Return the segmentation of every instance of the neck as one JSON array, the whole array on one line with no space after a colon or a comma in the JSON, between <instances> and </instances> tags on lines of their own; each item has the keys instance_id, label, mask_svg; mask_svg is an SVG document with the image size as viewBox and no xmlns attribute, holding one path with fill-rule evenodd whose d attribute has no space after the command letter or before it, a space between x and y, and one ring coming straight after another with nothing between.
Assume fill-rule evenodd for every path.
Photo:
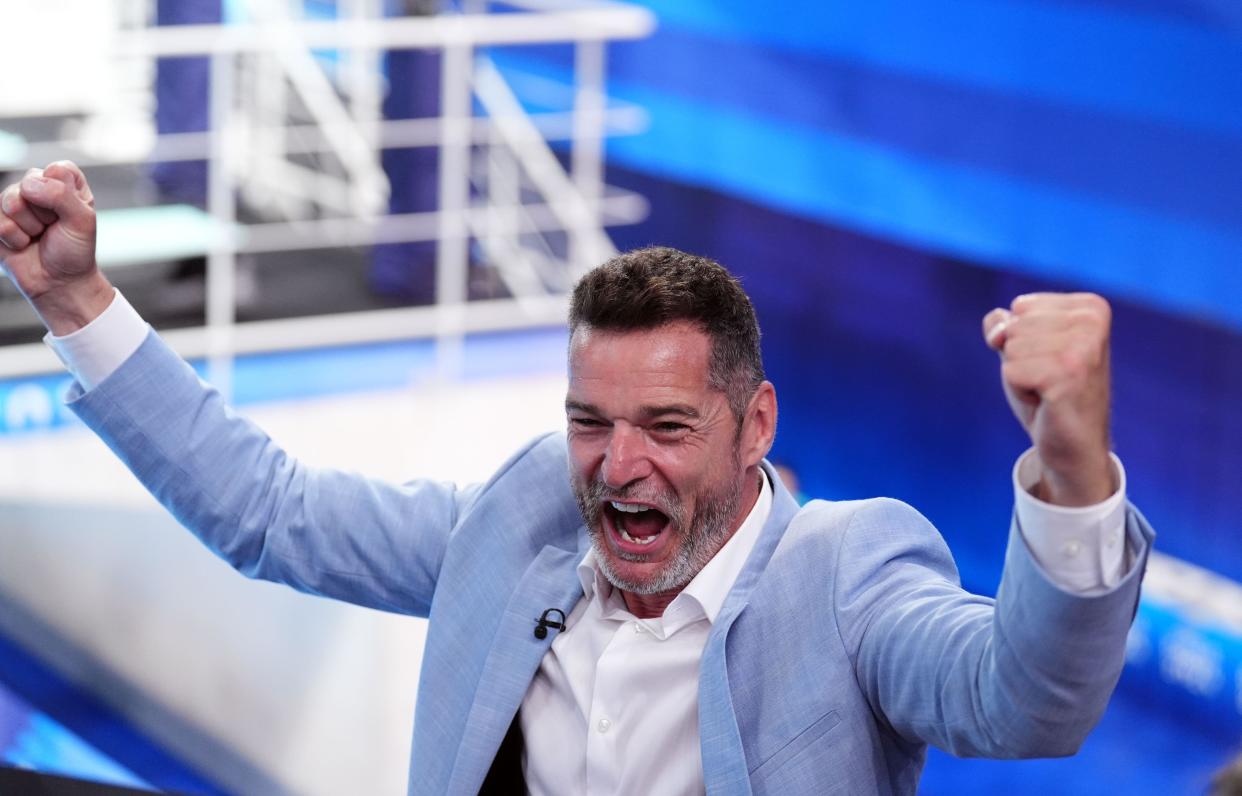
<instances>
[{"instance_id":1,"label":"neck","mask_svg":"<svg viewBox=\"0 0 1242 796\"><path fill-rule=\"evenodd\" d=\"M670 590L649 594L642 594L620 590L627 610L637 618L644 619L660 617L671 603L684 589L688 583ZM748 468L744 483L750 483L749 495L740 502L739 511L734 520L732 530L713 554L713 557L730 540L753 509L761 492L762 482L758 466Z\"/></svg>"},{"instance_id":2,"label":"neck","mask_svg":"<svg viewBox=\"0 0 1242 796\"><path fill-rule=\"evenodd\" d=\"M623 590L621 593L627 608L636 618L645 619L660 617L668 606L684 587L652 594L640 594Z\"/></svg>"}]
</instances>

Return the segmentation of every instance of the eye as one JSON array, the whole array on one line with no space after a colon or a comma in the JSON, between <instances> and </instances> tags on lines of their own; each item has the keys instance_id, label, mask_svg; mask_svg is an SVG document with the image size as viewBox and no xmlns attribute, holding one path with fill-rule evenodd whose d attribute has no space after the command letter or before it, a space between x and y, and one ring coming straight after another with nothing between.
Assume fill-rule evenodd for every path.
<instances>
[{"instance_id":1,"label":"eye","mask_svg":"<svg viewBox=\"0 0 1242 796\"><path fill-rule=\"evenodd\" d=\"M589 429L602 428L605 424L597 419L589 417L569 417L569 423L573 426L582 429Z\"/></svg>"},{"instance_id":2,"label":"eye","mask_svg":"<svg viewBox=\"0 0 1242 796\"><path fill-rule=\"evenodd\" d=\"M668 421L655 424L653 430L658 433L667 435L680 433L689 429L689 426L677 422Z\"/></svg>"}]
</instances>

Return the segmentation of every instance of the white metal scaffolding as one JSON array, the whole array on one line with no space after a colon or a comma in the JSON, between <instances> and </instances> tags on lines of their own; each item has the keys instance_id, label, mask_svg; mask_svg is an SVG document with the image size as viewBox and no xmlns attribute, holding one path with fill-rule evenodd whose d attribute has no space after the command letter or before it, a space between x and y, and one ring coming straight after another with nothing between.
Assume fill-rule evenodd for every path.
<instances>
[{"instance_id":1,"label":"white metal scaffolding","mask_svg":"<svg viewBox=\"0 0 1242 796\"><path fill-rule=\"evenodd\" d=\"M337 20L301 19L284 0L249 0L245 21L222 25L154 27L118 25L102 58L129 65L119 71L150 74L156 57L205 56L211 58L210 132L153 135L136 158L132 139L127 145L72 140L29 142L14 167L36 166L70 156L86 166L142 161L208 160L208 211L213 232L207 247L206 327L168 332L165 336L185 356L207 356L220 366L239 353L437 334L451 352L455 336L478 330L556 323L564 319L564 293L578 273L616 253L605 228L640 221L648 210L642 197L604 185L604 140L608 135L639 133L647 123L642 109L606 99L606 47L609 41L646 37L655 27L650 11L621 3L586 0L529 0L464 3L463 12L421 17L382 18L376 0L339 1ZM236 323L238 255L435 240L437 285L436 305L273 321ZM379 114L384 87L379 58L383 50L418 48L441 52L439 117L387 121ZM574 50L572 85L555 86L566 98L561 110L528 111L508 77L489 56L490 47L565 44ZM379 161L383 147L435 146L439 153L438 207L433 211L386 216L388 183ZM466 290L472 245L495 267L512 299L466 302ZM47 370L51 363L41 346L10 346L0 364L0 376ZM239 200L261 215L260 221L239 222ZM311 154L332 165L325 170L305 165ZM319 55L326 51L336 54L329 72ZM0 118L21 113L0 103ZM212 375L227 386L227 366ZM563 160L553 147L567 144Z\"/></svg>"}]
</instances>

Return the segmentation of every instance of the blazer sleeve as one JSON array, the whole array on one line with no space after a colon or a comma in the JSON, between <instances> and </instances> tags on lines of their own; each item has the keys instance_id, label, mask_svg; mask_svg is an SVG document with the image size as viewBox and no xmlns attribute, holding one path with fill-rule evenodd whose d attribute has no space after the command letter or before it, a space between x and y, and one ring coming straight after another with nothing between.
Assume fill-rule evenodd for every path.
<instances>
[{"instance_id":1,"label":"blazer sleeve","mask_svg":"<svg viewBox=\"0 0 1242 796\"><path fill-rule=\"evenodd\" d=\"M147 488L179 520L217 554L246 575L370 607L421 616L428 613L450 532L476 492L428 480L397 486L338 471L309 467L290 457L259 428L239 415L152 331L134 355L102 383L84 394L76 385L70 392L70 408L111 448Z\"/></svg>"},{"instance_id":2,"label":"blazer sleeve","mask_svg":"<svg viewBox=\"0 0 1242 796\"><path fill-rule=\"evenodd\" d=\"M1137 560L1120 584L1105 594L1087 597L1067 593L1053 583L1034 560L1015 524L1011 529L1005 567L996 601L961 590L957 572L943 539L925 518L898 500L871 501L851 518L835 568L835 591L839 631L854 660L856 675L877 716L907 740L930 743L958 756L1045 757L1074 754L1102 714L1124 664L1125 640L1138 603L1139 586L1153 533L1136 509L1127 508L1127 530Z\"/></svg>"}]
</instances>

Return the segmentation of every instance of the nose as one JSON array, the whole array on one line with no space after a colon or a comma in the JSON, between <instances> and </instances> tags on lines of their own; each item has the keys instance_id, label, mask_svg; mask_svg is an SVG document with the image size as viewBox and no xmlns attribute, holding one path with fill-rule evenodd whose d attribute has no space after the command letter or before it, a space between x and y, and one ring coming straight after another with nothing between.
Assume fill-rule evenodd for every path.
<instances>
[{"instance_id":1,"label":"nose","mask_svg":"<svg viewBox=\"0 0 1242 796\"><path fill-rule=\"evenodd\" d=\"M641 431L622 424L616 424L612 430L601 468L601 475L608 488L618 489L649 476L652 471L652 465L648 455L646 441Z\"/></svg>"}]
</instances>

